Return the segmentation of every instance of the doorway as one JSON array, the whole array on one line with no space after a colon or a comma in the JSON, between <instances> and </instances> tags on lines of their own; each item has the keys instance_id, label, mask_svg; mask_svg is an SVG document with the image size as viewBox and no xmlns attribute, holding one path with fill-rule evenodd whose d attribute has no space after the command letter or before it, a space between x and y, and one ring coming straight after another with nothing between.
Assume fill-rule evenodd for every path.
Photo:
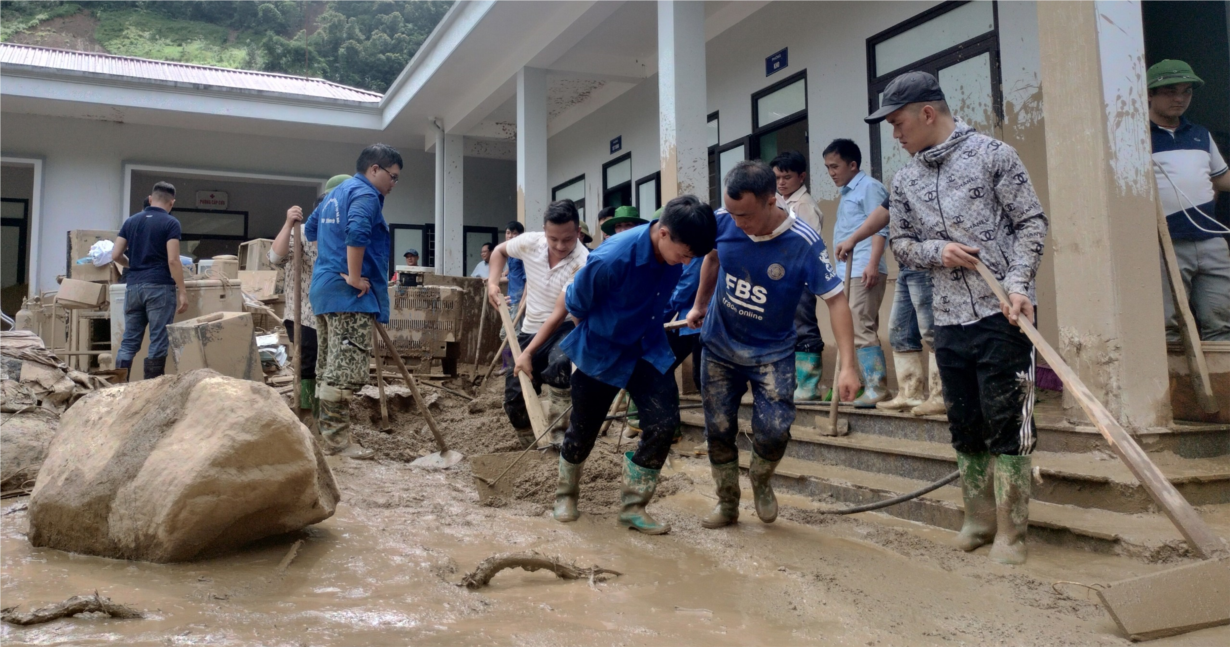
<instances>
[{"instance_id":1,"label":"doorway","mask_svg":"<svg viewBox=\"0 0 1230 647\"><path fill-rule=\"evenodd\" d=\"M499 229L495 227L483 226L463 226L463 256L465 263L466 277L470 275L481 260L481 249L483 245L488 243L493 247L498 244Z\"/></svg>"},{"instance_id":2,"label":"doorway","mask_svg":"<svg viewBox=\"0 0 1230 647\"><path fill-rule=\"evenodd\" d=\"M41 180L41 160L20 161L6 157L0 171L0 310L12 318L20 308L23 298L34 293L32 287L36 252L38 220L37 215L37 188Z\"/></svg>"}]
</instances>

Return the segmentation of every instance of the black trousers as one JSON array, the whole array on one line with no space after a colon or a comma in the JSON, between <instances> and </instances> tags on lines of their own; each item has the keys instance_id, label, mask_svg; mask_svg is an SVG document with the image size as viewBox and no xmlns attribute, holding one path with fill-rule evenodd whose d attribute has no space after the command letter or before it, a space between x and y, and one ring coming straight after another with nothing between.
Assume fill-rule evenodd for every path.
<instances>
[{"instance_id":1,"label":"black trousers","mask_svg":"<svg viewBox=\"0 0 1230 647\"><path fill-rule=\"evenodd\" d=\"M824 343L821 337L816 311L817 303L817 297L805 289L796 308L795 318L796 336L795 352L822 353L824 348Z\"/></svg>"},{"instance_id":2,"label":"black trousers","mask_svg":"<svg viewBox=\"0 0 1230 647\"><path fill-rule=\"evenodd\" d=\"M318 347L316 330L306 325L302 325L303 338L302 343L302 353L300 379L316 380L317 353ZM288 338L294 344L294 323L290 319L283 322L286 328Z\"/></svg>"},{"instance_id":3,"label":"black trousers","mask_svg":"<svg viewBox=\"0 0 1230 647\"><path fill-rule=\"evenodd\" d=\"M540 392L542 384L565 389L570 387L571 361L559 347L559 343L576 326L569 320L564 320L544 345L535 352L532 359L533 371L532 380L536 392ZM504 408L512 425L519 429L530 428L531 424L521 387L520 379L510 370L506 375L506 381L504 399ZM534 334L519 333L517 339L523 349L533 340Z\"/></svg>"},{"instance_id":4,"label":"black trousers","mask_svg":"<svg viewBox=\"0 0 1230 647\"><path fill-rule=\"evenodd\" d=\"M664 464L672 444L674 429L679 424L678 390L672 370L662 375L654 366L643 360L638 360L626 389L637 407L642 433L631 461L646 469L659 470ZM573 407L561 454L569 463L578 464L586 460L593 448L599 431L619 388L600 381L578 370L572 374L571 389Z\"/></svg>"},{"instance_id":5,"label":"black trousers","mask_svg":"<svg viewBox=\"0 0 1230 647\"><path fill-rule=\"evenodd\" d=\"M682 335L677 330L671 330L666 333L669 344L675 356L675 360L670 369L672 374L690 354L692 358L692 374L693 382L699 391L700 386L701 362L701 351L703 346L700 342L700 334Z\"/></svg>"},{"instance_id":6,"label":"black trousers","mask_svg":"<svg viewBox=\"0 0 1230 647\"><path fill-rule=\"evenodd\" d=\"M988 452L993 454L1026 455L1035 450L1037 434L1033 416L1035 396L1035 350L1025 334L1000 313L967 325L935 326L935 357L943 387L953 446L957 451L971 454Z\"/></svg>"}]
</instances>

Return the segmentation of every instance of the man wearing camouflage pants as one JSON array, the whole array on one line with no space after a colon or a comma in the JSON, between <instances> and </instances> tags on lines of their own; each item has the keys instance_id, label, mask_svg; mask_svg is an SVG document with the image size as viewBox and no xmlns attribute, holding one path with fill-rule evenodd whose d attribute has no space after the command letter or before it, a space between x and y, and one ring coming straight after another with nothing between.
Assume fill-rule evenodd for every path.
<instances>
[{"instance_id":1,"label":"man wearing camouflage pants","mask_svg":"<svg viewBox=\"0 0 1230 647\"><path fill-rule=\"evenodd\" d=\"M387 324L389 317L387 278L391 241L388 227L381 214L384 198L398 182L403 160L396 150L384 144L375 144L364 149L356 164L357 173L334 189L312 213L305 227L306 241L318 243L318 257L311 280L310 301L315 314L318 343L317 373L320 414L319 425L326 452L356 459L371 459L374 453L351 442L349 404L352 394L367 384L369 379L368 359L374 319Z\"/></svg>"}]
</instances>

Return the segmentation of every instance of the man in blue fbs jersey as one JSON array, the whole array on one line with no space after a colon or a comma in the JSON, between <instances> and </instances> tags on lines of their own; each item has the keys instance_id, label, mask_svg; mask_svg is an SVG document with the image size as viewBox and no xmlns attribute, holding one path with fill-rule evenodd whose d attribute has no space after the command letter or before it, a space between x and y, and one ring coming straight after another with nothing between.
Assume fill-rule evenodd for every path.
<instances>
[{"instance_id":1,"label":"man in blue fbs jersey","mask_svg":"<svg viewBox=\"0 0 1230 647\"><path fill-rule=\"evenodd\" d=\"M694 196L684 195L667 203L661 219L613 237L590 253L588 260L558 299L554 310L519 357L514 370L530 372L532 355L569 315L577 321L576 327L559 345L576 367L570 382L572 405L571 420L561 449L554 518L564 523L578 519L577 504L581 466L591 452L610 405L620 389L625 389L639 408L642 432L637 450L625 454L620 524L648 534L666 534L670 525L656 521L645 509L654 493L678 423L678 390L672 370L675 358L663 327L668 303L688 261L713 250L717 227L712 209Z\"/></svg>"},{"instance_id":2,"label":"man in blue fbs jersey","mask_svg":"<svg viewBox=\"0 0 1230 647\"><path fill-rule=\"evenodd\" d=\"M775 204L775 175L763 161L743 161L726 175L725 209L717 211L717 248L704 259L695 303L687 318L690 328L700 327L703 345L701 383L710 460L719 502L712 513L701 522L708 529L736 523L740 498L737 438L739 405L750 381L754 399L752 420L753 454L749 473L758 517L767 524L777 519L777 502L769 481L784 454L795 416L794 313L804 288L826 301L842 361L836 384L841 399L852 400L861 384L855 360L853 321L848 301L819 234L811 227Z\"/></svg>"}]
</instances>

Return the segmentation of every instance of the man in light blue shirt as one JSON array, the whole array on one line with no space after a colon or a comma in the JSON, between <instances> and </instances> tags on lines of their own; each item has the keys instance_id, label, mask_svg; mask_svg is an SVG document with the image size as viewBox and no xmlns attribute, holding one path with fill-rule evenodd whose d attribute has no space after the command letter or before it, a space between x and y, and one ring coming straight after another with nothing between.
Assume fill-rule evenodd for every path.
<instances>
[{"instance_id":1,"label":"man in light blue shirt","mask_svg":"<svg viewBox=\"0 0 1230 647\"><path fill-rule=\"evenodd\" d=\"M851 259L852 267L848 298L854 321L855 345L864 387L863 393L853 402L856 408L871 408L890 397L886 384L886 361L878 336L879 310L885 293L887 266L883 255L889 231L885 228L856 245ZM834 240L845 240L859 228L889 194L881 183L861 171L861 149L850 139L835 139L823 152L825 165L830 177L839 188L841 194L834 231ZM837 267L838 276L845 276L845 262L839 262Z\"/></svg>"}]
</instances>

